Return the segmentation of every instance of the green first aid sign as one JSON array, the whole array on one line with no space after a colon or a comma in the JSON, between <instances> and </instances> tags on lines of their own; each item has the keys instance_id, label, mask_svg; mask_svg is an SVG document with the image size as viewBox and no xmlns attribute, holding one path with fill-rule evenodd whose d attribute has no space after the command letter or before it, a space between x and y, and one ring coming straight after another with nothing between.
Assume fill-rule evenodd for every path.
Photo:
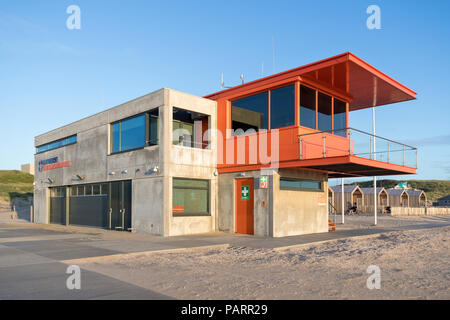
<instances>
[{"instance_id":1,"label":"green first aid sign","mask_svg":"<svg viewBox=\"0 0 450 320\"><path fill-rule=\"evenodd\" d=\"M242 186L241 189L241 200L249 200L249 186Z\"/></svg>"}]
</instances>

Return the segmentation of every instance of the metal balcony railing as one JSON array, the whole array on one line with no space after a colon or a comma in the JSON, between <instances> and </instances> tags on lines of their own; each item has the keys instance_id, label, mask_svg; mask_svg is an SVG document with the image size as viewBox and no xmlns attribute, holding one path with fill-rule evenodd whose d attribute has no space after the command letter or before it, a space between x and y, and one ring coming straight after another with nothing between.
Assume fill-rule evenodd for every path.
<instances>
[{"instance_id":1,"label":"metal balcony railing","mask_svg":"<svg viewBox=\"0 0 450 320\"><path fill-rule=\"evenodd\" d=\"M352 155L369 159L415 168L417 168L417 148L405 144L381 137L353 128L344 128L335 130L314 132L299 135L300 155L301 160L322 158Z\"/></svg>"}]
</instances>

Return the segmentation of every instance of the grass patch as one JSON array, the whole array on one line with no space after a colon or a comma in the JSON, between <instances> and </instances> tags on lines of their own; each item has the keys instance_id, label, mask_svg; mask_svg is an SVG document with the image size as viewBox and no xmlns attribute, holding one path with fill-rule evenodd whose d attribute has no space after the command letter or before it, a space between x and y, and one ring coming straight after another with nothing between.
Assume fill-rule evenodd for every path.
<instances>
[{"instance_id":1,"label":"grass patch","mask_svg":"<svg viewBox=\"0 0 450 320\"><path fill-rule=\"evenodd\" d=\"M33 196L33 187L34 177L33 175L16 170L0 170L0 200L7 202L14 198L27 198Z\"/></svg>"}]
</instances>

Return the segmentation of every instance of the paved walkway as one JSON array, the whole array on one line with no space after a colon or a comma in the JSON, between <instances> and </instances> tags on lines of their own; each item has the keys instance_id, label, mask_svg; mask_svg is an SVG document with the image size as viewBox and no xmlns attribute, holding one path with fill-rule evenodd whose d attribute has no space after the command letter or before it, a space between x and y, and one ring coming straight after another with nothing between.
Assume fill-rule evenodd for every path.
<instances>
[{"instance_id":1,"label":"paved walkway","mask_svg":"<svg viewBox=\"0 0 450 320\"><path fill-rule=\"evenodd\" d=\"M66 269L69 260L142 252L179 249L230 245L238 247L277 249L339 239L371 235L395 231L442 227L450 225L450 217L422 217L411 219L386 218L376 227L370 225L370 218L352 218L347 225L338 225L338 230L334 232L279 238L263 238L245 235L231 234L221 232L189 236L165 237L94 229L90 228L31 224L23 222L14 222L0 217L0 299L113 299L118 298L129 299L169 299L169 297L93 272L83 270L83 290L67 290L66 285L67 276Z\"/></svg>"}]
</instances>

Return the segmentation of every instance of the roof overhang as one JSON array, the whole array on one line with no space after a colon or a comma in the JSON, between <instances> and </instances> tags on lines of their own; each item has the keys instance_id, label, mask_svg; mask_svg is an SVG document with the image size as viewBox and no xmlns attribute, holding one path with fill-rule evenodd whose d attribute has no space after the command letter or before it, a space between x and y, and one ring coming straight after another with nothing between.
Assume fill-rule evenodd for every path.
<instances>
[{"instance_id":1,"label":"roof overhang","mask_svg":"<svg viewBox=\"0 0 450 320\"><path fill-rule=\"evenodd\" d=\"M347 52L342 54L260 79L250 82L205 96L205 98L209 98L214 100L223 99L228 99L247 94L252 91L256 91L294 79L298 79L307 83L315 83L320 88L329 88L335 92L340 93L340 97L346 97L349 104L350 111L362 109L374 106L378 106L416 99L416 93L402 84L383 73L360 58L350 52Z\"/></svg>"}]
</instances>

